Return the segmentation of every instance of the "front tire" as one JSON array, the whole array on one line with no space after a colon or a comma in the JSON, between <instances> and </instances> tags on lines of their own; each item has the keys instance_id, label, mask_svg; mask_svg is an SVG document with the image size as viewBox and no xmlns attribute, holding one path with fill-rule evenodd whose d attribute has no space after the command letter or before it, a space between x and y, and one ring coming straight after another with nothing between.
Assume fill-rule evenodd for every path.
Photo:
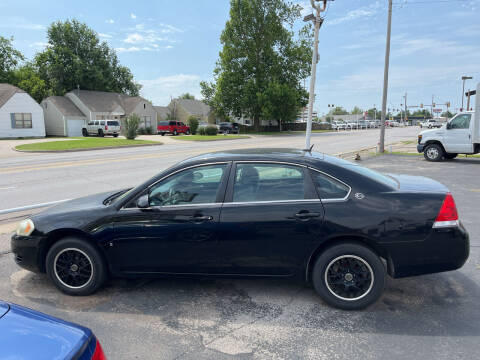
<instances>
[{"instance_id":1,"label":"front tire","mask_svg":"<svg viewBox=\"0 0 480 360\"><path fill-rule=\"evenodd\" d=\"M48 252L46 259L46 271L48 276L57 288L65 294L83 296L91 294L103 285L107 277L107 268L104 259L97 248L85 240L74 237L67 237L55 243Z\"/></svg>"},{"instance_id":2,"label":"front tire","mask_svg":"<svg viewBox=\"0 0 480 360\"><path fill-rule=\"evenodd\" d=\"M178 134L177 130L174 130L173 132L173 136L177 136Z\"/></svg>"},{"instance_id":3,"label":"front tire","mask_svg":"<svg viewBox=\"0 0 480 360\"><path fill-rule=\"evenodd\" d=\"M82 134L84 137L88 137L89 134L88 133L87 129L83 128L82 130Z\"/></svg>"},{"instance_id":4,"label":"front tire","mask_svg":"<svg viewBox=\"0 0 480 360\"><path fill-rule=\"evenodd\" d=\"M429 144L424 150L424 156L427 161L437 162L442 160L444 153L443 149L440 145L436 144Z\"/></svg>"},{"instance_id":5,"label":"front tire","mask_svg":"<svg viewBox=\"0 0 480 360\"><path fill-rule=\"evenodd\" d=\"M185 134L188 135L190 135L190 130L186 130Z\"/></svg>"},{"instance_id":6,"label":"front tire","mask_svg":"<svg viewBox=\"0 0 480 360\"><path fill-rule=\"evenodd\" d=\"M384 264L378 256L368 248L362 245L355 243L340 243L329 248L320 255L316 261L313 269L312 280L315 289L322 299L330 305L334 307L346 310L357 310L365 308L378 300L382 293L385 285L386 272Z\"/></svg>"}]
</instances>

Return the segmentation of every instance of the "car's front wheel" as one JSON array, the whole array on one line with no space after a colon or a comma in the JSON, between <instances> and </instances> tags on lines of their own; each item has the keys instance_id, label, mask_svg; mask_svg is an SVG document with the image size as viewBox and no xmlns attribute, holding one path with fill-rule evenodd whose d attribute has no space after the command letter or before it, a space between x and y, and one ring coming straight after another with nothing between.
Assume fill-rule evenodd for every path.
<instances>
[{"instance_id":1,"label":"car's front wheel","mask_svg":"<svg viewBox=\"0 0 480 360\"><path fill-rule=\"evenodd\" d=\"M87 129L83 128L82 130L82 134L84 137L88 137L89 134L88 133Z\"/></svg>"},{"instance_id":2,"label":"car's front wheel","mask_svg":"<svg viewBox=\"0 0 480 360\"><path fill-rule=\"evenodd\" d=\"M178 134L177 130L174 130L173 132L173 136L177 136Z\"/></svg>"},{"instance_id":3,"label":"car's front wheel","mask_svg":"<svg viewBox=\"0 0 480 360\"><path fill-rule=\"evenodd\" d=\"M186 130L185 134L188 135L190 135L190 130Z\"/></svg>"},{"instance_id":4,"label":"car's front wheel","mask_svg":"<svg viewBox=\"0 0 480 360\"><path fill-rule=\"evenodd\" d=\"M316 261L313 269L312 278L314 288L324 301L333 306L341 309L350 310L358 310L367 307L376 301L382 294L385 284L386 271L383 263L379 257L370 249L362 245L355 243L340 243L329 248L320 255Z\"/></svg>"},{"instance_id":5,"label":"car's front wheel","mask_svg":"<svg viewBox=\"0 0 480 360\"><path fill-rule=\"evenodd\" d=\"M48 276L57 288L63 292L70 295L88 295L96 291L105 281L107 277L107 270L105 262L98 249L86 240L74 237L67 237L55 243L48 252L46 259L46 271Z\"/></svg>"},{"instance_id":6,"label":"car's front wheel","mask_svg":"<svg viewBox=\"0 0 480 360\"><path fill-rule=\"evenodd\" d=\"M424 150L424 156L427 161L437 162L438 161L442 160L443 156L444 156L444 152L441 146L437 144L429 144Z\"/></svg>"}]
</instances>

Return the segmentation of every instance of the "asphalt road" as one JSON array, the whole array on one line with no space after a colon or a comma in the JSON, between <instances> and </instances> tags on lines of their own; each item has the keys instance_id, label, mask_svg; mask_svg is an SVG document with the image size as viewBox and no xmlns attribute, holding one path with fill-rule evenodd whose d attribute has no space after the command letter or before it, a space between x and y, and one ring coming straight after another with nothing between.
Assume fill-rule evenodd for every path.
<instances>
[{"instance_id":1,"label":"asphalt road","mask_svg":"<svg viewBox=\"0 0 480 360\"><path fill-rule=\"evenodd\" d=\"M194 142L175 140L168 136L155 136L156 140L164 141L165 145L157 146L50 154L21 153L15 152L0 146L0 210L41 203L72 198L114 189L130 187L140 183L179 161L197 154L234 148L273 147L304 148L304 135L290 135L288 136L269 136L253 137L249 139L207 142ZM315 150L333 154L377 146L379 138L379 129L370 129L345 132L313 133L312 140ZM419 131L418 126L409 128L392 128L386 130L386 143L391 143L414 139Z\"/></svg>"},{"instance_id":2,"label":"asphalt road","mask_svg":"<svg viewBox=\"0 0 480 360\"><path fill-rule=\"evenodd\" d=\"M460 216L471 236L471 255L464 267L457 271L396 280L388 279L384 296L375 304L364 311L346 312L330 308L319 299L311 288L282 280L207 280L171 279L149 280L112 280L105 289L89 297L71 297L60 294L43 275L32 274L17 267L10 254L0 255L0 298L26 306L91 327L101 340L107 356L111 359L379 359L478 359L480 338L480 228L478 206L480 202L480 159L462 159L438 163L428 163L419 156L386 156L366 159L364 165L384 172L427 175L449 186L457 203Z\"/></svg>"}]
</instances>

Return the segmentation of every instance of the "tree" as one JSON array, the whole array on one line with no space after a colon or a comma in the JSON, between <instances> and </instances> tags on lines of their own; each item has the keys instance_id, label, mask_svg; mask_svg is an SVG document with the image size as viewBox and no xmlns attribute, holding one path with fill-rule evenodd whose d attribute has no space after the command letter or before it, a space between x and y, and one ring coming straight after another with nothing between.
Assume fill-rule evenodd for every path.
<instances>
[{"instance_id":1,"label":"tree","mask_svg":"<svg viewBox=\"0 0 480 360\"><path fill-rule=\"evenodd\" d=\"M417 110L414 112L413 112L412 116L417 117L431 118L432 116L430 112L428 110L424 109L422 110Z\"/></svg>"},{"instance_id":2,"label":"tree","mask_svg":"<svg viewBox=\"0 0 480 360\"><path fill-rule=\"evenodd\" d=\"M287 84L283 84L276 82L270 82L261 97L262 97L262 114L264 118L277 120L279 124L279 130L282 131L282 123L291 122L296 118L301 107L305 106L308 102L308 94L306 91L300 92L295 88Z\"/></svg>"},{"instance_id":3,"label":"tree","mask_svg":"<svg viewBox=\"0 0 480 360\"><path fill-rule=\"evenodd\" d=\"M287 85L299 94L303 91L300 81L309 75L311 56L311 27L304 27L295 39L292 29L294 21L300 18L300 6L287 3L283 0L230 0L230 16L221 35L220 40L223 46L214 72L214 83L201 82L202 94L206 102L213 107L218 114L231 114L237 117L245 116L253 119L254 129L259 130L260 120L270 111L263 109L263 105L276 101L267 102L264 94L269 87L271 91L277 86L270 83Z\"/></svg>"},{"instance_id":4,"label":"tree","mask_svg":"<svg viewBox=\"0 0 480 360\"><path fill-rule=\"evenodd\" d=\"M8 39L0 36L0 83L12 83L12 76L13 72L16 68L20 62L24 60L24 57L21 52L15 49L12 44L13 38Z\"/></svg>"},{"instance_id":5,"label":"tree","mask_svg":"<svg viewBox=\"0 0 480 360\"><path fill-rule=\"evenodd\" d=\"M192 135L195 135L197 133L198 125L199 127L199 122L196 116L192 115L190 115L187 120L188 126L190 127L190 131Z\"/></svg>"},{"instance_id":6,"label":"tree","mask_svg":"<svg viewBox=\"0 0 480 360\"><path fill-rule=\"evenodd\" d=\"M184 99L195 100L195 99L194 95L191 94L187 92L183 94L178 98L180 99Z\"/></svg>"},{"instance_id":7,"label":"tree","mask_svg":"<svg viewBox=\"0 0 480 360\"><path fill-rule=\"evenodd\" d=\"M23 66L15 70L12 74L12 78L11 83L20 88L30 94L36 101L40 103L44 98L48 97L51 93L45 81L39 77L36 69L33 64L28 63Z\"/></svg>"},{"instance_id":8,"label":"tree","mask_svg":"<svg viewBox=\"0 0 480 360\"><path fill-rule=\"evenodd\" d=\"M453 113L448 110L446 111L441 114L441 117L451 118L455 115Z\"/></svg>"},{"instance_id":9,"label":"tree","mask_svg":"<svg viewBox=\"0 0 480 360\"><path fill-rule=\"evenodd\" d=\"M134 82L132 74L128 68L120 65L115 51L109 48L106 42L100 42L97 33L84 24L74 19L63 22L59 21L52 24L47 30L48 45L43 52L36 55L34 62L38 72L38 76L43 80L54 95L62 95L78 86L82 89L124 93L136 97L139 93L140 85Z\"/></svg>"},{"instance_id":10,"label":"tree","mask_svg":"<svg viewBox=\"0 0 480 360\"><path fill-rule=\"evenodd\" d=\"M363 114L363 110L356 106L352 109L351 114Z\"/></svg>"},{"instance_id":11,"label":"tree","mask_svg":"<svg viewBox=\"0 0 480 360\"><path fill-rule=\"evenodd\" d=\"M344 107L338 106L331 110L331 115L347 115L348 113L348 111L343 108Z\"/></svg>"}]
</instances>

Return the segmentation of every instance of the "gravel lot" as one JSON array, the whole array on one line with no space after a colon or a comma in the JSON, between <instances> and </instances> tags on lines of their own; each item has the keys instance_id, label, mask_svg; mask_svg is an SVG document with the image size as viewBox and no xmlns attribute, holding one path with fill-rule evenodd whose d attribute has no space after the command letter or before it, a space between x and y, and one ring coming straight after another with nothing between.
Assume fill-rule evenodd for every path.
<instances>
[{"instance_id":1,"label":"gravel lot","mask_svg":"<svg viewBox=\"0 0 480 360\"><path fill-rule=\"evenodd\" d=\"M20 269L15 264L11 255L0 252L0 298L39 310L91 327L101 340L107 356L111 359L378 359L393 359L477 359L480 340L480 230L479 212L480 196L480 159L462 159L438 163L428 163L420 156L382 156L363 161L363 165L385 172L428 176L444 183L450 188L456 200L460 216L471 236L471 255L465 266L458 271L397 280L388 279L385 294L378 303L361 312L346 312L330 308L319 299L311 288L287 281L273 280L203 280L177 279L141 280L112 280L105 289L90 297L75 298L63 295L56 291L43 275L36 275Z\"/></svg>"}]
</instances>

